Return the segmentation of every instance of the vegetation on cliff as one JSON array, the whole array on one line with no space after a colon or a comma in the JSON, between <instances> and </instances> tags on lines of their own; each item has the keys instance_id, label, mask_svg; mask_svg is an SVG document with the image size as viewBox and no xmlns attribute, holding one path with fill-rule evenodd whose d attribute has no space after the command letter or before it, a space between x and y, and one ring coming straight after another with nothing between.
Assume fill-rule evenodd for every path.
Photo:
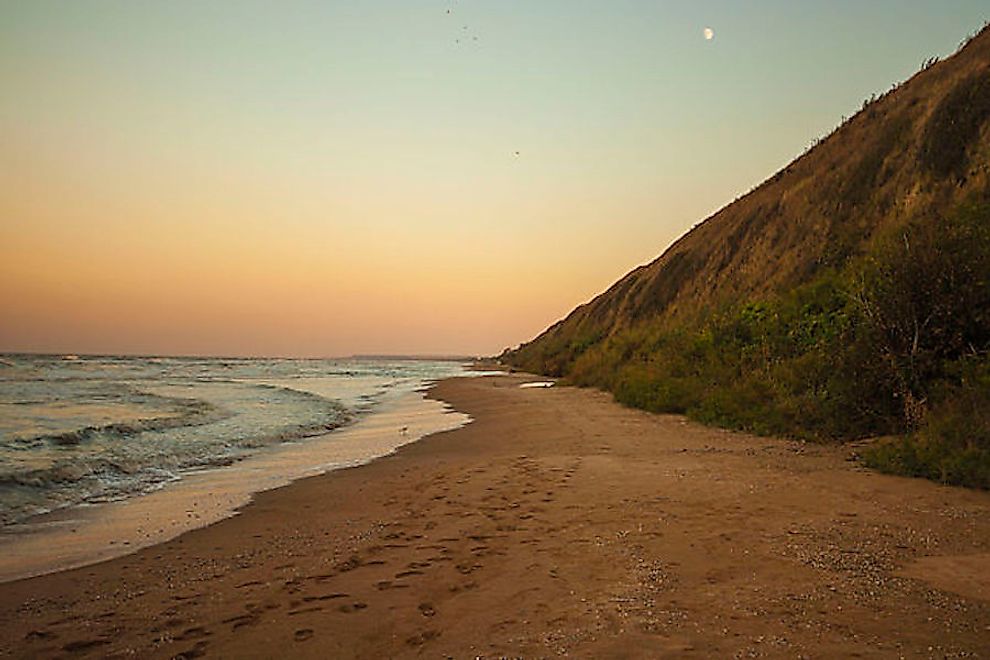
<instances>
[{"instance_id":1,"label":"vegetation on cliff","mask_svg":"<svg viewBox=\"0 0 990 660\"><path fill-rule=\"evenodd\" d=\"M882 470L990 489L990 32L985 31L949 61L927 66L914 79L882 98L864 104L864 110L796 162L686 235L653 263L636 270L533 341L502 356L516 366L611 390L619 402L652 411L683 413L703 422L756 432L830 442L889 435L864 452L865 463Z\"/></svg>"}]
</instances>

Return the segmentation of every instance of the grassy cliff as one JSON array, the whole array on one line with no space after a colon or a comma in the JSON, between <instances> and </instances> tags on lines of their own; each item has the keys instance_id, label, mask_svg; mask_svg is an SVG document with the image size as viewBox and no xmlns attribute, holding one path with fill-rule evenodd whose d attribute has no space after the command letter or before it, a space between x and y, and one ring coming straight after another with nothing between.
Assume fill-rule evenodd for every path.
<instances>
[{"instance_id":1,"label":"grassy cliff","mask_svg":"<svg viewBox=\"0 0 990 660\"><path fill-rule=\"evenodd\" d=\"M503 357L515 366L610 390L620 402L649 410L685 413L706 423L817 440L842 440L882 435L895 438L868 451L866 462L881 469L973 486L990 487L990 412L990 314L990 31L984 30L945 62L929 63L908 81L879 98L866 101L862 111L762 185L697 226L652 263L639 268L533 340Z\"/></svg>"}]
</instances>

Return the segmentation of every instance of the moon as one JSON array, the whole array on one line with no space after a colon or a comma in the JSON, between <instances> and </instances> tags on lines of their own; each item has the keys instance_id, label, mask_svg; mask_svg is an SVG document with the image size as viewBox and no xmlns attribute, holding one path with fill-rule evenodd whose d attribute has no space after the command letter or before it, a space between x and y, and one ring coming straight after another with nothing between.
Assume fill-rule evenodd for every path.
<instances>
[{"instance_id":1,"label":"moon","mask_svg":"<svg viewBox=\"0 0 990 660\"><path fill-rule=\"evenodd\" d=\"M703 35L706 41L709 41L713 40L715 34L713 29L710 27L705 27L703 31Z\"/></svg>"}]
</instances>

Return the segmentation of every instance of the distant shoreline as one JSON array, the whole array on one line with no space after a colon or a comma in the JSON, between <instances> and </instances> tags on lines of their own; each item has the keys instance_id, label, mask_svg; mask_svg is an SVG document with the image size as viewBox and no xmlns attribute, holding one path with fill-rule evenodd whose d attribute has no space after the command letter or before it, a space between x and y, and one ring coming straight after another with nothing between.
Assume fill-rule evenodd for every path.
<instances>
[{"instance_id":1,"label":"distant shoreline","mask_svg":"<svg viewBox=\"0 0 990 660\"><path fill-rule=\"evenodd\" d=\"M123 353L95 353L60 351L0 351L0 357L43 357L102 358L170 359L183 360L207 359L222 360L265 360L270 359L289 360L367 360L426 361L447 361L471 363L484 359L476 356L442 355L370 354L360 354L337 356L300 356L264 355L227 355L191 354Z\"/></svg>"}]
</instances>

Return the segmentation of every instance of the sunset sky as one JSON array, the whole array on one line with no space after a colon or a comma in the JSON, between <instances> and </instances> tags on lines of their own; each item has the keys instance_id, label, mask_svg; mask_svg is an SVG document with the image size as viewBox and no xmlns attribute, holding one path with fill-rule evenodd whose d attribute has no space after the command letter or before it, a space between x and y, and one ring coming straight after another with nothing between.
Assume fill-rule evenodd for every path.
<instances>
[{"instance_id":1,"label":"sunset sky","mask_svg":"<svg viewBox=\"0 0 990 660\"><path fill-rule=\"evenodd\" d=\"M475 0L439 1L186 2L0 1L0 351L101 353L324 356L370 353L490 354L530 338L633 268L652 259L690 227L772 174L861 105L864 98L910 76L927 57L948 55L990 16L986 0L686 1Z\"/></svg>"}]
</instances>

